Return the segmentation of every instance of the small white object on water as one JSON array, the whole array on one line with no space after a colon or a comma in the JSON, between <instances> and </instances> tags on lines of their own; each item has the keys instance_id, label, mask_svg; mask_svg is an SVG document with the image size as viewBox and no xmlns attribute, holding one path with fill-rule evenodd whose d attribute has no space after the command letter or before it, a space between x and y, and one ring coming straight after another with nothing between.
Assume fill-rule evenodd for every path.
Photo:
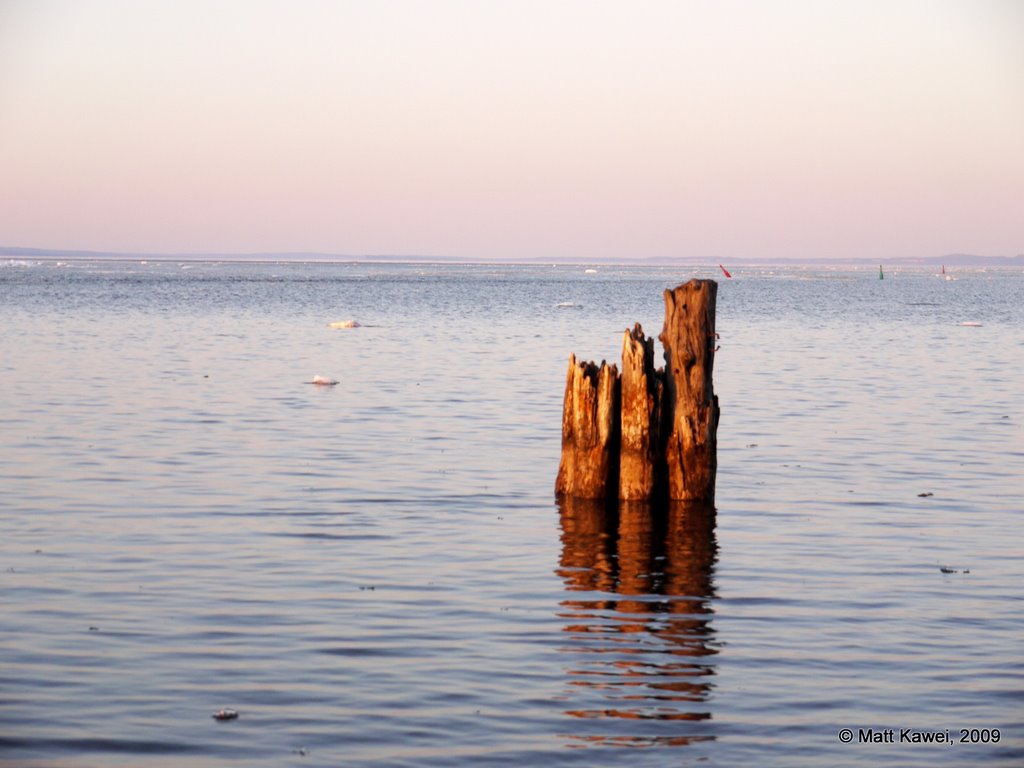
<instances>
[{"instance_id":1,"label":"small white object on water","mask_svg":"<svg viewBox=\"0 0 1024 768\"><path fill-rule=\"evenodd\" d=\"M337 380L331 379L319 375L315 375L310 383L319 386L333 386L339 383Z\"/></svg>"},{"instance_id":2,"label":"small white object on water","mask_svg":"<svg viewBox=\"0 0 1024 768\"><path fill-rule=\"evenodd\" d=\"M975 321L965 321L960 323L960 326L965 327L982 327L982 323Z\"/></svg>"},{"instance_id":3,"label":"small white object on water","mask_svg":"<svg viewBox=\"0 0 1024 768\"><path fill-rule=\"evenodd\" d=\"M586 269L585 269L584 273L587 274L595 274L599 271L597 269L590 268Z\"/></svg>"},{"instance_id":4,"label":"small white object on water","mask_svg":"<svg viewBox=\"0 0 1024 768\"><path fill-rule=\"evenodd\" d=\"M582 304L570 301L561 302L556 304L556 308L564 309L567 308L573 308L578 309L583 307Z\"/></svg>"},{"instance_id":5,"label":"small white object on water","mask_svg":"<svg viewBox=\"0 0 1024 768\"><path fill-rule=\"evenodd\" d=\"M361 327L360 323L353 319L348 320L338 321L328 323L328 327L334 329L348 329Z\"/></svg>"},{"instance_id":6,"label":"small white object on water","mask_svg":"<svg viewBox=\"0 0 1024 768\"><path fill-rule=\"evenodd\" d=\"M213 719L220 721L224 721L237 719L239 717L239 713L235 710L223 708L212 714Z\"/></svg>"}]
</instances>

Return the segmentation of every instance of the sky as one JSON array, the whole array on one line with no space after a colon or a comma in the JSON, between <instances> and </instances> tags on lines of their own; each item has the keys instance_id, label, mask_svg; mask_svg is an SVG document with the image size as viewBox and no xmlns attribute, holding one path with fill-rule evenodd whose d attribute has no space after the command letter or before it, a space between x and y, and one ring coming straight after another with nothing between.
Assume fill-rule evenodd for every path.
<instances>
[{"instance_id":1,"label":"sky","mask_svg":"<svg viewBox=\"0 0 1024 768\"><path fill-rule=\"evenodd\" d=\"M1024 3L1016 0L508 0L206 0L0 0L0 245L154 253L256 253L310 251L351 255L430 255L474 260L696 258L724 262L784 258L914 258L956 253L1007 256L1024 253Z\"/></svg>"}]
</instances>

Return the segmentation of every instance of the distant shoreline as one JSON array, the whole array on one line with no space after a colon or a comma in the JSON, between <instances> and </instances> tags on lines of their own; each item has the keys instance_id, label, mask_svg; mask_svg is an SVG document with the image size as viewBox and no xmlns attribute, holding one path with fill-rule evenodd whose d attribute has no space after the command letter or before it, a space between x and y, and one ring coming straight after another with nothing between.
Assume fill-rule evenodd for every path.
<instances>
[{"instance_id":1,"label":"distant shoreline","mask_svg":"<svg viewBox=\"0 0 1024 768\"><path fill-rule=\"evenodd\" d=\"M322 263L496 265L619 266L715 266L723 259L694 257L617 259L611 258L549 258L535 257L511 260L505 259L464 259L455 257L420 255L353 255L316 252L218 253L136 253L105 251L10 247L0 247L0 258L7 259L76 260L222 262L255 263L269 262ZM908 257L887 259L867 258L845 259L827 258L815 259L793 258L771 259L728 259L729 267L806 266L874 266L880 263L891 266L1013 267L1024 266L1024 254L1008 257L961 254L948 254L934 257Z\"/></svg>"}]
</instances>

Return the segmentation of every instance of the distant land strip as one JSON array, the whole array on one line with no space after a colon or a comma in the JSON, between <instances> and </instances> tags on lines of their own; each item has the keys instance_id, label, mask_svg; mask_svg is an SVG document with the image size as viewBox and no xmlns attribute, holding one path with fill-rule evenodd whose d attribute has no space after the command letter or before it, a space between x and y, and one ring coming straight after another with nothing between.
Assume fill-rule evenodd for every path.
<instances>
[{"instance_id":1,"label":"distant land strip","mask_svg":"<svg viewBox=\"0 0 1024 768\"><path fill-rule=\"evenodd\" d=\"M65 259L184 261L261 261L379 263L538 264L579 265L591 264L632 266L681 264L685 265L716 264L724 258L695 256L615 258L611 257L580 258L576 257L524 257L520 259L473 259L445 256L407 254L403 255L388 255L380 254L352 255L318 252L200 253L141 253L0 246L0 258ZM731 266L806 265L874 265L880 263L897 266L982 266L1003 267L1024 266L1024 253L1009 257L954 253L934 257L852 258L734 258L728 260Z\"/></svg>"}]
</instances>

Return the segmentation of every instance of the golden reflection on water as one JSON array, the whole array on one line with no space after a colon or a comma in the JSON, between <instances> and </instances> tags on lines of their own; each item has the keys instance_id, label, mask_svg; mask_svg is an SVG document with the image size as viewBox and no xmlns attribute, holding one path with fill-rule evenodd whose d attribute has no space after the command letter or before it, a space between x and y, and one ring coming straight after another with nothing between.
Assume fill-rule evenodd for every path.
<instances>
[{"instance_id":1,"label":"golden reflection on water","mask_svg":"<svg viewBox=\"0 0 1024 768\"><path fill-rule=\"evenodd\" d=\"M712 626L713 570L716 552L714 507L672 502L668 507L623 502L613 509L599 502L560 499L562 551L558 574L564 581L568 595L560 604L570 642L562 649L568 658L568 699L579 706L566 710L566 715L591 722L568 736L571 745L603 744L619 746L674 746L714 738L700 732L698 723L712 718L709 705L717 649ZM632 720L632 733L618 732Z\"/></svg>"}]
</instances>

